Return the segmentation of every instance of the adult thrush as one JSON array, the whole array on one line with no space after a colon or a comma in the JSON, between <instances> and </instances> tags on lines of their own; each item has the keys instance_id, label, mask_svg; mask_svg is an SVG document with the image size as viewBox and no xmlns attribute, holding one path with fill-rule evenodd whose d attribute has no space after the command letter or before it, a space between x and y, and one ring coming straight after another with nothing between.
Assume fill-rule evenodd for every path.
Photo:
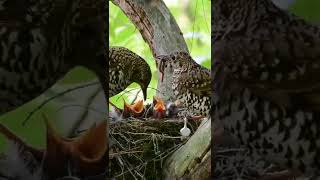
<instances>
[{"instance_id":1,"label":"adult thrush","mask_svg":"<svg viewBox=\"0 0 320 180\"><path fill-rule=\"evenodd\" d=\"M133 52L126 48L122 47L110 47L109 50L109 97L113 96L119 93L129 86L131 83L135 82L140 85L145 99L147 98L147 88L151 80L152 74L149 65L145 61L145 60Z\"/></svg>"},{"instance_id":2,"label":"adult thrush","mask_svg":"<svg viewBox=\"0 0 320 180\"><path fill-rule=\"evenodd\" d=\"M214 117L222 122L225 128L236 136L242 144L246 145L254 155L262 156L269 161L284 167L298 170L312 176L316 175L320 168L320 75L320 31L319 27L312 25L301 19L278 8L269 0L214 0L213 5L214 18L213 27L213 44L214 63L212 67L214 78L214 91L217 95L213 97Z\"/></svg>"},{"instance_id":3,"label":"adult thrush","mask_svg":"<svg viewBox=\"0 0 320 180\"><path fill-rule=\"evenodd\" d=\"M162 77L159 79L163 80L163 72L173 72L173 76L172 89L176 97L176 100L181 101L184 107L189 111L195 115L203 115L205 116L209 114L211 97L211 75L210 70L203 67L195 62L189 54L185 52L175 52L168 55L163 55L157 56L158 66L160 73L161 71ZM170 70L166 71L165 68L170 68Z\"/></svg>"},{"instance_id":4,"label":"adult thrush","mask_svg":"<svg viewBox=\"0 0 320 180\"><path fill-rule=\"evenodd\" d=\"M106 93L107 85L107 63L105 54L106 50L105 42L106 22L105 5L105 1L92 1L88 0L70 1L48 0L43 1L37 0L32 1L26 0L19 1L11 0L0 0L0 114L14 109L33 99L41 94L55 83L74 67L79 65L84 66L95 72L101 81Z\"/></svg>"}]
</instances>

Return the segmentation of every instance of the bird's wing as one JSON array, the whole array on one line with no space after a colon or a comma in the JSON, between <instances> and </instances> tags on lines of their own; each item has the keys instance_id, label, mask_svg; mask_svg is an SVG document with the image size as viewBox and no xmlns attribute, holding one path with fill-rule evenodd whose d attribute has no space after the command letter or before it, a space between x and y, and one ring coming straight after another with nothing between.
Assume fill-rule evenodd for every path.
<instances>
[{"instance_id":1,"label":"bird's wing","mask_svg":"<svg viewBox=\"0 0 320 180\"><path fill-rule=\"evenodd\" d=\"M210 70L207 69L197 64L198 65L194 66L189 69L183 69L175 70L173 76L174 81L173 83L178 86L177 87L179 90L184 91L188 90L200 96L206 96L210 97L212 88L211 83L211 77Z\"/></svg>"},{"instance_id":2,"label":"bird's wing","mask_svg":"<svg viewBox=\"0 0 320 180\"><path fill-rule=\"evenodd\" d=\"M294 39L295 36L283 38L280 36L270 40L252 39L241 39L222 41L215 44L214 50L216 65L223 67L222 73L227 74L227 79L236 85L250 88L254 93L271 100L280 105L285 106L292 104L297 104L301 107L320 110L320 38L314 37L304 41L299 41L299 36Z\"/></svg>"},{"instance_id":3,"label":"bird's wing","mask_svg":"<svg viewBox=\"0 0 320 180\"><path fill-rule=\"evenodd\" d=\"M113 66L111 67L121 66L121 68L126 68L126 66L128 66L132 65L132 61L135 60L141 62L145 62L144 59L130 50L124 47L116 46L112 46L110 47L109 48L109 65Z\"/></svg>"},{"instance_id":4,"label":"bird's wing","mask_svg":"<svg viewBox=\"0 0 320 180\"><path fill-rule=\"evenodd\" d=\"M108 59L109 67L113 67L111 68L115 70L113 71L119 71L124 68L125 64L124 63L128 57L125 56L127 56L126 54L127 52L125 48L119 47L109 47L109 57Z\"/></svg>"}]
</instances>

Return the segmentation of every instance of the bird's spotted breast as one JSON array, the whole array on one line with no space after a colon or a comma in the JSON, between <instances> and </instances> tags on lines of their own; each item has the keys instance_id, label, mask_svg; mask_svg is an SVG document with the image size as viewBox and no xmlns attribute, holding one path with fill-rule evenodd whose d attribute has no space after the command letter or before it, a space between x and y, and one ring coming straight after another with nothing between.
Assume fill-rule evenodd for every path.
<instances>
[{"instance_id":1,"label":"bird's spotted breast","mask_svg":"<svg viewBox=\"0 0 320 180\"><path fill-rule=\"evenodd\" d=\"M310 167L307 171L312 172L318 168L319 168L320 153L319 149L320 145L318 129L320 128L320 123L313 120L319 116L319 113L298 109L288 109L284 112L280 107L267 100L254 95L247 88L242 90L240 94L233 94L228 98L230 103L215 107L217 107L216 111L218 119L222 119L226 129L238 137L241 143L247 145L254 155L266 157L265 158L282 166L286 166L292 168L299 168L302 170L306 170L306 166ZM220 104L218 99L215 104Z\"/></svg>"},{"instance_id":2,"label":"bird's spotted breast","mask_svg":"<svg viewBox=\"0 0 320 180\"><path fill-rule=\"evenodd\" d=\"M218 0L213 4L216 12L213 34L215 63L212 67L215 72L214 89L217 94L213 100L217 118L224 123L226 129L238 137L239 141L253 152L271 163L275 163L282 167L306 172L305 176L318 176L320 167L320 130L319 88L320 32L319 27L312 25L300 18L281 10L269 0L234 0L230 1Z\"/></svg>"}]
</instances>

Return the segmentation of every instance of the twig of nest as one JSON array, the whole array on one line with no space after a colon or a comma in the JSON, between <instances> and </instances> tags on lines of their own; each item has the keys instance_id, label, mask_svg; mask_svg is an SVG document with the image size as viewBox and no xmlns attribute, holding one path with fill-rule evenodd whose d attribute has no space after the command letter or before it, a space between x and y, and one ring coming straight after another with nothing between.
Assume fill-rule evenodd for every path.
<instances>
[{"instance_id":1,"label":"twig of nest","mask_svg":"<svg viewBox=\"0 0 320 180\"><path fill-rule=\"evenodd\" d=\"M215 153L213 161L213 165L214 169L213 174L214 179L226 180L229 179L242 179L255 180L253 179L262 180L290 180L294 179L300 175L299 173L294 173L284 169L281 169L278 167L265 161L264 159L253 156L247 149L239 147L216 147L214 149Z\"/></svg>"},{"instance_id":2,"label":"twig of nest","mask_svg":"<svg viewBox=\"0 0 320 180\"><path fill-rule=\"evenodd\" d=\"M123 121L118 121L117 123L111 124L110 129L111 150L110 151L111 166L112 177L119 179L139 179L143 178L148 179L161 179L161 171L164 160L187 141L180 135L180 130L184 125L184 119L164 119L160 121L154 118L140 119L131 117ZM197 128L199 123L195 121L191 121L187 124L193 134Z\"/></svg>"}]
</instances>

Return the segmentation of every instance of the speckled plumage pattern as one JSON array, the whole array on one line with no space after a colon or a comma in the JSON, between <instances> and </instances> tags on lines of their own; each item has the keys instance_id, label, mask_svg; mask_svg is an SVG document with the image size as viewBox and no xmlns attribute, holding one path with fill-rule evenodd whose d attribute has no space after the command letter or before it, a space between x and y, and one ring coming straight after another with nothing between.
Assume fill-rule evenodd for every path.
<instances>
[{"instance_id":1,"label":"speckled plumage pattern","mask_svg":"<svg viewBox=\"0 0 320 180\"><path fill-rule=\"evenodd\" d=\"M214 5L213 37L214 63L212 67L214 74L214 90L217 95L213 97L214 117L222 122L226 129L239 138L240 142L248 147L254 155L262 156L268 161L279 165L283 167L297 169L303 172L308 176L317 176L320 168L320 87L320 65L320 29L278 8L269 0L215 0Z\"/></svg>"},{"instance_id":2,"label":"speckled plumage pattern","mask_svg":"<svg viewBox=\"0 0 320 180\"><path fill-rule=\"evenodd\" d=\"M169 55L162 55L157 57L157 61L159 62L159 67L160 71L164 72L164 68L173 68L173 79L172 88L176 97L176 100L180 100L184 107L185 107L195 115L202 115L206 116L209 114L211 97L211 75L210 70L203 67L195 62L189 54L185 52L176 52Z\"/></svg>"},{"instance_id":3,"label":"speckled plumage pattern","mask_svg":"<svg viewBox=\"0 0 320 180\"><path fill-rule=\"evenodd\" d=\"M152 77L151 71L149 66L144 59L128 49L123 47L110 47L109 50L109 98L119 93L127 88L131 83L135 82L140 85L144 95L146 95L147 89Z\"/></svg>"},{"instance_id":4,"label":"speckled plumage pattern","mask_svg":"<svg viewBox=\"0 0 320 180\"><path fill-rule=\"evenodd\" d=\"M94 71L99 76L100 80L104 79L107 73L104 68L107 66L104 54L106 48L104 44L106 26L104 9L105 5L104 1L79 0L71 1L49 0L0 0L0 114L12 110L37 97L54 84L76 65L83 65Z\"/></svg>"}]
</instances>

